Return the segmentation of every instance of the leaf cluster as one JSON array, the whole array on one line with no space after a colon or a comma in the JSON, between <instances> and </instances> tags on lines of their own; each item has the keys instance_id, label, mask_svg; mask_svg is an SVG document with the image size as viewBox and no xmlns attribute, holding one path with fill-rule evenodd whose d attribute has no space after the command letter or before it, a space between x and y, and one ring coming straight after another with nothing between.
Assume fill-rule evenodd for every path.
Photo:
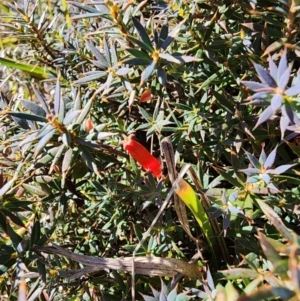
<instances>
[{"instance_id":1,"label":"leaf cluster","mask_svg":"<svg viewBox=\"0 0 300 301\"><path fill-rule=\"evenodd\" d=\"M297 230L299 225L299 134L300 130L299 35L299 5L297 1L199 1L110 1L16 1L2 0L0 6L0 293L8 300L129 300L133 286L139 293L137 300L187 300L194 297L203 300L218 300L299 299L299 239ZM171 136L177 167L189 163L190 171L184 178L196 192L206 211L216 238L223 237L219 246L229 256L217 260L209 254L205 236L192 213L186 212L191 231L188 235L171 203L155 225L151 225L170 190L166 169L162 179L156 179L140 167L120 145L123 134L132 135L166 166L160 143L164 137ZM130 274L123 271L104 271L82 275L79 280L68 277L84 268L81 264L60 256L40 253L34 250L52 243L61 245L75 253L104 258L139 256L152 256L191 260L206 271L202 279L192 280L178 276L173 279L136 275L134 283ZM149 237L142 235L152 226ZM143 247L134 250L141 240Z\"/></svg>"}]
</instances>

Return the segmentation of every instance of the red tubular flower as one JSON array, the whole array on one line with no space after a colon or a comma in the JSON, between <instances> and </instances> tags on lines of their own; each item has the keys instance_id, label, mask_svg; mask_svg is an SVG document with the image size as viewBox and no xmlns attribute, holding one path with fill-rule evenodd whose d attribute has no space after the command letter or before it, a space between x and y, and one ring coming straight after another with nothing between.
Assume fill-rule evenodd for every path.
<instances>
[{"instance_id":1,"label":"red tubular flower","mask_svg":"<svg viewBox=\"0 0 300 301\"><path fill-rule=\"evenodd\" d=\"M124 135L123 134L124 140L119 143L123 145L123 147L130 155L132 157L147 171L149 171L156 177L161 177L162 175L162 169L161 162L157 159L142 145L135 140L133 138L134 135L129 135L128 137Z\"/></svg>"}]
</instances>

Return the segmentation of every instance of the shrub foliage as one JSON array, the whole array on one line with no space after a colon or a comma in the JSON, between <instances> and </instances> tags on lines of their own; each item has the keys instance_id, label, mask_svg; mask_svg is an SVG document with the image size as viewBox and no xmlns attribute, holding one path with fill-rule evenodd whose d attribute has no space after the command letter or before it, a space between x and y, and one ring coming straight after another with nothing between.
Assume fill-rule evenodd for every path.
<instances>
[{"instance_id":1,"label":"shrub foliage","mask_svg":"<svg viewBox=\"0 0 300 301\"><path fill-rule=\"evenodd\" d=\"M2 0L0 7L0 292L2 300L131 300L260 300L299 300L299 183L300 84L299 61L299 1L276 0L205 1L201 0L139 1L82 1L30 0L18 1ZM142 144L161 162L165 169L153 174L147 158L157 162L143 147L143 156L138 153ZM131 154L122 147L123 136L133 135L139 143L130 141ZM161 143L168 136L175 151L166 152ZM176 165L184 168L176 182ZM136 259L134 274L131 258L134 254ZM114 262L121 264L113 269Z\"/></svg>"}]
</instances>

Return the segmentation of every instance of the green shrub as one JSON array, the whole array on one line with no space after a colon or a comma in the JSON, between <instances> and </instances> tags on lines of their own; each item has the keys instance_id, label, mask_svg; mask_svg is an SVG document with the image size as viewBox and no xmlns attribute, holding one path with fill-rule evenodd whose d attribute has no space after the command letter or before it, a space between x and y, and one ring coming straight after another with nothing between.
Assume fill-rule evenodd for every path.
<instances>
[{"instance_id":1,"label":"green shrub","mask_svg":"<svg viewBox=\"0 0 300 301\"><path fill-rule=\"evenodd\" d=\"M66 1L46 0L12 2L4 0L0 4L0 200L0 292L5 300L160 300L298 300L300 295L299 278L299 176L300 80L299 71L299 1L205 1L201 0L139 1ZM121 145L122 135L132 135L164 164L163 176L155 178L141 157L138 164ZM171 136L177 167L183 167L181 174L196 192L201 206L189 206L191 213L179 198L175 164L161 148L161 143L166 136ZM136 256L135 273L131 274L130 258ZM122 265L113 268L113 258ZM147 263L147 258L157 258L157 262ZM59 244L65 251L54 249Z\"/></svg>"}]
</instances>

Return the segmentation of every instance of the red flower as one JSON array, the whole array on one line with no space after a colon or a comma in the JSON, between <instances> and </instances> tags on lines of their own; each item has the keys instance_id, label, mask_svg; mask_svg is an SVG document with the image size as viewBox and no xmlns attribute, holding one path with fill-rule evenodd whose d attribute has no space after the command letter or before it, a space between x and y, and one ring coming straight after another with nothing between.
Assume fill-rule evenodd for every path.
<instances>
[{"instance_id":1,"label":"red flower","mask_svg":"<svg viewBox=\"0 0 300 301\"><path fill-rule=\"evenodd\" d=\"M146 89L148 90L145 90L142 94L140 98L140 102L146 102L151 99L151 89Z\"/></svg>"},{"instance_id":2,"label":"red flower","mask_svg":"<svg viewBox=\"0 0 300 301\"><path fill-rule=\"evenodd\" d=\"M147 171L149 171L156 177L161 177L162 175L162 169L161 162L152 155L145 147L135 140L133 138L134 135L129 135L128 137L124 135L123 134L124 140L119 143L123 145L123 147L130 155L132 157Z\"/></svg>"}]
</instances>

